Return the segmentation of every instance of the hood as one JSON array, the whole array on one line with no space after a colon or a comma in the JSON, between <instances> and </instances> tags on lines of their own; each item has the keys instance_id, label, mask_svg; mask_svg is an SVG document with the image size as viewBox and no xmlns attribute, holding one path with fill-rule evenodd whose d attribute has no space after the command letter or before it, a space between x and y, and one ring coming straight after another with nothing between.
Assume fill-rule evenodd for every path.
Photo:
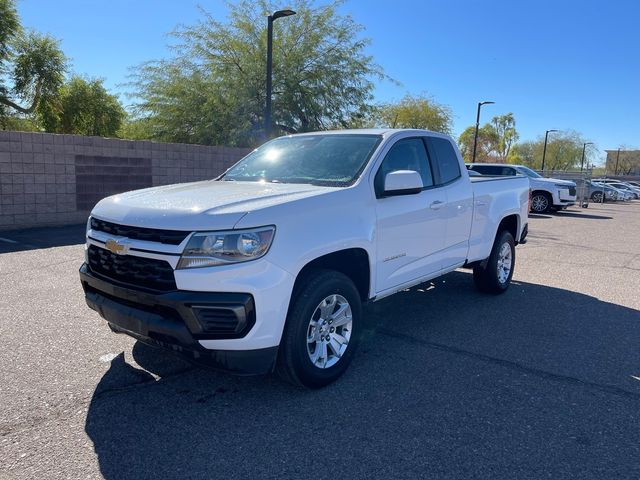
<instances>
[{"instance_id":1,"label":"hood","mask_svg":"<svg viewBox=\"0 0 640 480\"><path fill-rule=\"evenodd\" d=\"M322 187L313 185L218 181L211 180L199 182L156 187L119 194L101 200L93 209L92 215L104 220L129 225L144 227L179 230L231 229L248 212L337 190L335 187Z\"/></svg>"},{"instance_id":2,"label":"hood","mask_svg":"<svg viewBox=\"0 0 640 480\"><path fill-rule=\"evenodd\" d=\"M569 180L558 179L552 178L531 178L530 180L533 182L539 182L543 183L561 185L572 186L576 186L576 182Z\"/></svg>"}]
</instances>

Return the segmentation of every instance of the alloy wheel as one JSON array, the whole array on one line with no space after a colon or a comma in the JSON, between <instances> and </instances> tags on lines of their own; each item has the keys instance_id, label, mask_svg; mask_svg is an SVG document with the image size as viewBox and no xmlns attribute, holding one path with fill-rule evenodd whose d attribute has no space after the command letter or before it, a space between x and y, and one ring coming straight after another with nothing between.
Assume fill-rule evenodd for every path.
<instances>
[{"instance_id":1,"label":"alloy wheel","mask_svg":"<svg viewBox=\"0 0 640 480\"><path fill-rule=\"evenodd\" d=\"M502 245L498 254L497 265L497 271L498 281L502 284L506 283L508 279L511 272L513 262L512 255L512 250L510 244L506 242L502 244Z\"/></svg>"},{"instance_id":2,"label":"alloy wheel","mask_svg":"<svg viewBox=\"0 0 640 480\"><path fill-rule=\"evenodd\" d=\"M352 331L352 312L350 304L343 295L333 294L328 296L319 303L311 317L307 331L307 352L312 363L316 367L323 369L330 368L340 361L343 354L347 350Z\"/></svg>"},{"instance_id":3,"label":"alloy wheel","mask_svg":"<svg viewBox=\"0 0 640 480\"><path fill-rule=\"evenodd\" d=\"M535 195L532 199L531 208L533 211L538 213L546 211L549 205L548 198L544 195Z\"/></svg>"}]
</instances>

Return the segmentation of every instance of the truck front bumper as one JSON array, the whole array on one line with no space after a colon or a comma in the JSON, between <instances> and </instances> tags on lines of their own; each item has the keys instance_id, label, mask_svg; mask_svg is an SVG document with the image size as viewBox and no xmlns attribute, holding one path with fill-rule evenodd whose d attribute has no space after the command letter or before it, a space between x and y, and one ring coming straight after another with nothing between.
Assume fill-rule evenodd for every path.
<instances>
[{"instance_id":1,"label":"truck front bumper","mask_svg":"<svg viewBox=\"0 0 640 480\"><path fill-rule=\"evenodd\" d=\"M256 321L254 297L247 293L217 293L179 290L163 293L152 293L131 289L100 277L83 264L80 270L80 277L88 306L99 313L108 323L114 332L127 334L145 343L169 349L199 363L238 374L264 374L272 371L275 365L278 346L254 349L207 349L201 343L209 340L228 341L236 342L252 330Z\"/></svg>"}]
</instances>

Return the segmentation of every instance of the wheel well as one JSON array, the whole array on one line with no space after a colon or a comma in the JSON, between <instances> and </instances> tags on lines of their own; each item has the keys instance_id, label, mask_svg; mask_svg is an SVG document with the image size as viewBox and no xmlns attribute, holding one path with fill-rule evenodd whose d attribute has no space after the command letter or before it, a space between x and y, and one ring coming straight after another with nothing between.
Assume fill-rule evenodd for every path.
<instances>
[{"instance_id":1,"label":"wheel well","mask_svg":"<svg viewBox=\"0 0 640 480\"><path fill-rule=\"evenodd\" d=\"M330 253L317 258L306 264L298 274L294 287L295 291L305 276L314 270L319 269L326 269L338 271L350 278L354 283L358 291L363 302L367 301L369 297L370 275L370 268L368 255L365 249L358 248L351 248Z\"/></svg>"},{"instance_id":2,"label":"wheel well","mask_svg":"<svg viewBox=\"0 0 640 480\"><path fill-rule=\"evenodd\" d=\"M510 232L514 239L517 244L519 239L517 238L518 230L518 216L514 214L515 215L510 215L502 219L498 227L496 237L501 232L505 230Z\"/></svg>"},{"instance_id":3,"label":"wheel well","mask_svg":"<svg viewBox=\"0 0 640 480\"><path fill-rule=\"evenodd\" d=\"M532 197L537 194L541 194L549 198L550 199L552 199L552 196L550 192L542 190L534 190L531 195L532 195Z\"/></svg>"}]
</instances>

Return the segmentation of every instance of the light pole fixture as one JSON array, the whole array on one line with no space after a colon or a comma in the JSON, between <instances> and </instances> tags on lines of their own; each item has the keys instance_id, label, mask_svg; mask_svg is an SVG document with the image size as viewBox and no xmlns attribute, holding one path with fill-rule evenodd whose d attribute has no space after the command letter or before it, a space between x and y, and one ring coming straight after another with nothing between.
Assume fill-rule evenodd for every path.
<instances>
[{"instance_id":1,"label":"light pole fixture","mask_svg":"<svg viewBox=\"0 0 640 480\"><path fill-rule=\"evenodd\" d=\"M546 151L548 140L548 134L552 132L556 132L559 130L552 129L551 130L547 130L545 133L545 138L543 151L542 164L541 169L543 173L544 171L545 165Z\"/></svg>"},{"instance_id":2,"label":"light pole fixture","mask_svg":"<svg viewBox=\"0 0 640 480\"><path fill-rule=\"evenodd\" d=\"M266 101L264 119L265 138L270 139L271 131L272 95L272 66L273 32L273 22L279 18L295 15L297 13L290 9L284 9L275 12L267 17L268 22L267 39L267 61L266 84Z\"/></svg>"},{"instance_id":3,"label":"light pole fixture","mask_svg":"<svg viewBox=\"0 0 640 480\"><path fill-rule=\"evenodd\" d=\"M472 163L475 163L476 155L477 141L479 128L480 116L480 111L482 106L488 104L493 104L496 102L490 101L483 101L478 103L477 108L477 115L475 129L473 149L472 158Z\"/></svg>"},{"instance_id":4,"label":"light pole fixture","mask_svg":"<svg viewBox=\"0 0 640 480\"><path fill-rule=\"evenodd\" d=\"M621 148L618 148L617 150L617 154L615 168L614 175L618 175L618 165Z\"/></svg>"},{"instance_id":5,"label":"light pole fixture","mask_svg":"<svg viewBox=\"0 0 640 480\"><path fill-rule=\"evenodd\" d=\"M581 162L581 174L583 171L585 156L585 150L587 145L593 145L593 142L587 142L583 143L583 148Z\"/></svg>"}]
</instances>

